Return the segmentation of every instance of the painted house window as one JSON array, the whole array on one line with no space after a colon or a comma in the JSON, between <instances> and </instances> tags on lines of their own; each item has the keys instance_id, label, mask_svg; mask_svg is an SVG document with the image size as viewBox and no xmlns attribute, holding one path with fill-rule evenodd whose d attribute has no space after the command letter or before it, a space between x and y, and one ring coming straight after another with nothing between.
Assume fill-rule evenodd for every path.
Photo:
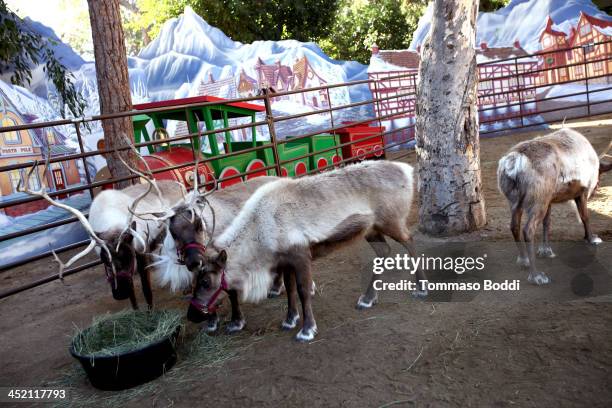
<instances>
[{"instance_id":1,"label":"painted house window","mask_svg":"<svg viewBox=\"0 0 612 408\"><path fill-rule=\"evenodd\" d=\"M590 53L594 51L594 47L592 43L590 44L588 44L584 46L584 49L586 53Z\"/></svg>"},{"instance_id":2,"label":"painted house window","mask_svg":"<svg viewBox=\"0 0 612 408\"><path fill-rule=\"evenodd\" d=\"M551 44L551 40L549 36L545 36L543 40L543 44L545 48L549 47Z\"/></svg>"},{"instance_id":3,"label":"painted house window","mask_svg":"<svg viewBox=\"0 0 612 408\"><path fill-rule=\"evenodd\" d=\"M25 180L26 172L30 169L16 169L8 172L9 173L9 177L14 193L18 192L17 188L18 188L20 182ZM32 190L37 190L41 187L39 175L37 172L34 172L30 178L29 183L29 188Z\"/></svg>"},{"instance_id":4,"label":"painted house window","mask_svg":"<svg viewBox=\"0 0 612 408\"><path fill-rule=\"evenodd\" d=\"M18 131L12 131L10 132L4 132L2 133L4 140L6 144L21 144L21 138ZM16 121L8 117L4 117L1 123L1 127L16 126Z\"/></svg>"},{"instance_id":5,"label":"painted house window","mask_svg":"<svg viewBox=\"0 0 612 408\"><path fill-rule=\"evenodd\" d=\"M604 68L603 61L599 61L594 63L593 64L593 69L596 71L603 71Z\"/></svg>"},{"instance_id":6,"label":"painted house window","mask_svg":"<svg viewBox=\"0 0 612 408\"><path fill-rule=\"evenodd\" d=\"M591 25L588 23L583 24L580 29L580 34L581 36L585 36L589 34L591 31Z\"/></svg>"},{"instance_id":7,"label":"painted house window","mask_svg":"<svg viewBox=\"0 0 612 408\"><path fill-rule=\"evenodd\" d=\"M574 67L576 76L582 76L584 73L583 67L582 65L578 65Z\"/></svg>"}]
</instances>

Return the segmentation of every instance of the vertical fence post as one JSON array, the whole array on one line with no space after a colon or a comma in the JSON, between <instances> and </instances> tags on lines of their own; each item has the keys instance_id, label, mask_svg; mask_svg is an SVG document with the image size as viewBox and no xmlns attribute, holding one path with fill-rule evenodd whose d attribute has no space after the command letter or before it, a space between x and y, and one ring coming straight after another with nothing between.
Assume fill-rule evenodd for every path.
<instances>
[{"instance_id":1,"label":"vertical fence post","mask_svg":"<svg viewBox=\"0 0 612 408\"><path fill-rule=\"evenodd\" d=\"M588 73L588 67L586 61L586 46L582 46L583 56L583 61L585 80L586 87L587 107L587 113L589 117L591 115L590 108L589 86Z\"/></svg>"},{"instance_id":2,"label":"vertical fence post","mask_svg":"<svg viewBox=\"0 0 612 408\"><path fill-rule=\"evenodd\" d=\"M326 87L326 92L328 103L328 111L330 116L330 120L331 128L335 128L335 126L333 116L332 103L330 94L329 90L329 86ZM334 151L336 152L336 156L341 159L340 154L338 148ZM333 132L334 136L334 141L336 138L336 131L334 130ZM332 163L331 163L333 166L333 159L332 157ZM336 145L338 144L337 142Z\"/></svg>"},{"instance_id":3,"label":"vertical fence post","mask_svg":"<svg viewBox=\"0 0 612 408\"><path fill-rule=\"evenodd\" d=\"M82 156L82 160L87 183L89 188L88 189L92 201L94 197L93 191L91 187L92 181L91 177L86 160L86 158ZM85 153L84 146L80 129L80 121L75 121L74 124L76 132L78 142L81 154L82 155Z\"/></svg>"},{"instance_id":4,"label":"vertical fence post","mask_svg":"<svg viewBox=\"0 0 612 408\"><path fill-rule=\"evenodd\" d=\"M514 59L516 82L517 89L519 102L519 111L521 123L521 127L524 127L523 109L522 96L518 67L517 57L514 58Z\"/></svg>"},{"instance_id":5,"label":"vertical fence post","mask_svg":"<svg viewBox=\"0 0 612 408\"><path fill-rule=\"evenodd\" d=\"M266 89L264 93L264 102L266 113L266 120L268 127L271 141L272 145L273 154L275 162L275 169L278 177L281 177L281 169L276 136L275 130L274 119L272 111L270 98L269 93L269 89Z\"/></svg>"},{"instance_id":6,"label":"vertical fence post","mask_svg":"<svg viewBox=\"0 0 612 408\"><path fill-rule=\"evenodd\" d=\"M375 106L375 118L378 119L379 128L382 128L381 113L381 111L378 99L380 99L378 89L377 79L373 79L374 88L374 92L373 99L376 99ZM383 153L385 153L384 148L386 144L385 138L382 134L384 132L381 132L381 137L383 138L382 145L383 143ZM399 99L397 102L398 102L399 105ZM401 85L401 81L400 79L400 83ZM363 158L360 159L363 160Z\"/></svg>"}]
</instances>

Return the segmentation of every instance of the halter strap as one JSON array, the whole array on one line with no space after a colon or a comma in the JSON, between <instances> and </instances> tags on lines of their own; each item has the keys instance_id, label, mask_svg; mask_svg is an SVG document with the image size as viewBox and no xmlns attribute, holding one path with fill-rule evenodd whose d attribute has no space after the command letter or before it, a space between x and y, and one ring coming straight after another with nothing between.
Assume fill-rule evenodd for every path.
<instances>
[{"instance_id":1,"label":"halter strap","mask_svg":"<svg viewBox=\"0 0 612 408\"><path fill-rule=\"evenodd\" d=\"M202 303L194 297L190 300L190 304L197 308L200 312L204 314L215 313L217 309L216 302L218 298L222 291L229 289L225 276L225 268L221 272L221 283L219 287L215 291L210 298L206 304Z\"/></svg>"},{"instance_id":2,"label":"halter strap","mask_svg":"<svg viewBox=\"0 0 612 408\"><path fill-rule=\"evenodd\" d=\"M177 258L180 264L184 264L185 252L189 249L196 249L202 255L204 254L206 250L206 246L196 242L191 242L186 244L181 248L177 248Z\"/></svg>"},{"instance_id":3,"label":"halter strap","mask_svg":"<svg viewBox=\"0 0 612 408\"><path fill-rule=\"evenodd\" d=\"M111 272L108 271L109 267L105 262L104 265L106 273L107 281L109 282L113 281L116 277L128 278L132 278L134 274L136 269L137 263L136 257L134 257L131 262L130 267L127 271L122 271L116 272L115 276L113 276L112 271L112 265L110 268L111 268Z\"/></svg>"}]
</instances>

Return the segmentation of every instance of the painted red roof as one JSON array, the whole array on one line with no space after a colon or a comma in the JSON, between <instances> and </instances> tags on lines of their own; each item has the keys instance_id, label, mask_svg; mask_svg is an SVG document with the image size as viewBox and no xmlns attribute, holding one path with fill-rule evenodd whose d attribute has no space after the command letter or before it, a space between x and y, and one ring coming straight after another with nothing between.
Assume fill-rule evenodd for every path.
<instances>
[{"instance_id":1,"label":"painted red roof","mask_svg":"<svg viewBox=\"0 0 612 408\"><path fill-rule=\"evenodd\" d=\"M198 96L172 100L160 101L139 104L132 106L136 110L142 110L165 107L169 107L192 104L211 102L219 102L224 103L227 99L206 95ZM227 105L259 112L264 111L266 107L245 102L229 102Z\"/></svg>"},{"instance_id":2,"label":"painted red roof","mask_svg":"<svg viewBox=\"0 0 612 408\"><path fill-rule=\"evenodd\" d=\"M400 67L412 69L419 69L420 58L419 53L409 50L380 50L378 53L379 58L386 62Z\"/></svg>"},{"instance_id":3,"label":"painted red roof","mask_svg":"<svg viewBox=\"0 0 612 408\"><path fill-rule=\"evenodd\" d=\"M546 33L556 36L561 36L565 37L567 35L563 32L552 29L553 22L550 16L547 16L546 26L542 32L539 39L540 41L542 40L542 36Z\"/></svg>"},{"instance_id":4,"label":"painted red roof","mask_svg":"<svg viewBox=\"0 0 612 408\"><path fill-rule=\"evenodd\" d=\"M585 13L581 12L581 15L592 25L593 25L605 28L606 27L612 27L612 21L603 20L589 15Z\"/></svg>"}]
</instances>

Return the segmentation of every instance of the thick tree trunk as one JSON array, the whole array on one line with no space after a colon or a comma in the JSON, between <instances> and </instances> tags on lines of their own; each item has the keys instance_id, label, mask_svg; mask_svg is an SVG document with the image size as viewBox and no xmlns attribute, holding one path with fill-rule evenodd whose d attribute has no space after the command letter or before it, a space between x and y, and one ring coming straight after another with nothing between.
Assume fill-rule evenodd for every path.
<instances>
[{"instance_id":1,"label":"thick tree trunk","mask_svg":"<svg viewBox=\"0 0 612 408\"><path fill-rule=\"evenodd\" d=\"M122 27L118 0L88 0L89 10L94 48L95 62L101 114L107 114L128 111L132 109L127 63L127 58ZM101 123L104 131L105 147L111 149L126 145L126 137L133 144L133 125L130 117L105 120ZM136 156L131 150L126 150L106 156L108 167L113 177L130 176L130 172L119 159L119 155L132 167L136 168ZM130 185L131 181L119 183L120 188Z\"/></svg>"},{"instance_id":2,"label":"thick tree trunk","mask_svg":"<svg viewBox=\"0 0 612 408\"><path fill-rule=\"evenodd\" d=\"M429 36L423 45L417 90L416 129L420 204L419 211L420 229L424 232L437 235L451 235L476 230L486 223L485 203L482 194L479 149L479 134L477 102L477 71L475 49L475 31L478 6L477 0L435 0L433 17Z\"/></svg>"}]
</instances>

